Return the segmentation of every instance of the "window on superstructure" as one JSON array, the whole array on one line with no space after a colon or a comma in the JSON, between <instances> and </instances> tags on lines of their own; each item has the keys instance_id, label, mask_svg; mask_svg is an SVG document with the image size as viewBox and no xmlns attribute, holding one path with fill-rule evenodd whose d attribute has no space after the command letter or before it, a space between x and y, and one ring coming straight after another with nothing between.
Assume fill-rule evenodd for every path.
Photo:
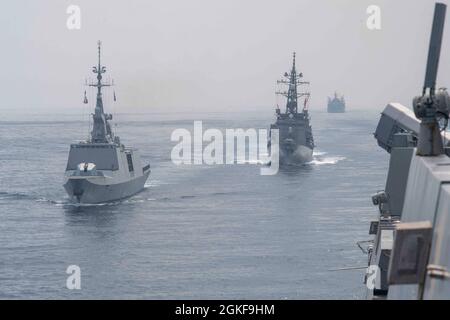
<instances>
[{"instance_id":1,"label":"window on superstructure","mask_svg":"<svg viewBox=\"0 0 450 320\"><path fill-rule=\"evenodd\" d=\"M132 155L129 153L126 154L127 158L129 172L133 172L134 170L132 158Z\"/></svg>"}]
</instances>

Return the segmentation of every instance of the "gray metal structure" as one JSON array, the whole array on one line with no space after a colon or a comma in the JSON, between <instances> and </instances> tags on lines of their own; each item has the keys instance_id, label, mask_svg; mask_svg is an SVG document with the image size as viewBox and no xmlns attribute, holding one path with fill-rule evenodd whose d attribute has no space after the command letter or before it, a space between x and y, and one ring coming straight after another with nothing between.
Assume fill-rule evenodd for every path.
<instances>
[{"instance_id":1,"label":"gray metal structure","mask_svg":"<svg viewBox=\"0 0 450 320\"><path fill-rule=\"evenodd\" d=\"M112 115L104 113L102 94L102 88L113 84L102 82L102 74L106 72L106 68L101 65L101 42L98 41L98 66L93 66L93 71L97 76L97 81L88 85L97 88L95 111L93 115L93 127L90 138L84 142L71 144L66 170L64 187L70 198L78 203L101 203L121 199L132 195L142 190L150 172L150 165L142 166L140 155L138 149L127 148L120 142L120 138L114 134L109 121L112 120ZM85 94L85 103L89 102Z\"/></svg>"},{"instance_id":2,"label":"gray metal structure","mask_svg":"<svg viewBox=\"0 0 450 320\"><path fill-rule=\"evenodd\" d=\"M329 113L345 113L345 101L344 96L338 96L337 92L336 91L333 98L329 97L328 96L327 111Z\"/></svg>"},{"instance_id":3,"label":"gray metal structure","mask_svg":"<svg viewBox=\"0 0 450 320\"><path fill-rule=\"evenodd\" d=\"M368 247L369 263L365 279L368 286L367 297L373 299L450 299L450 196L450 150L445 140L445 132L450 112L450 99L445 89L436 89L436 79L446 8L445 4L436 3L424 85L422 95L413 99L414 114L408 109L398 104L389 104L382 113L375 135L379 145L390 154L389 170L385 190L377 193L372 197L373 203L379 206L380 215L378 220L372 222L369 233L374 234L373 243Z\"/></svg>"},{"instance_id":4,"label":"gray metal structure","mask_svg":"<svg viewBox=\"0 0 450 320\"><path fill-rule=\"evenodd\" d=\"M270 128L279 130L279 159L281 165L300 164L310 162L312 158L314 143L309 113L307 108L307 104L310 94L308 91L298 91L298 87L302 85L307 85L310 83L301 80L303 77L302 73L297 73L295 62L295 53L294 53L291 71L284 74L284 79L277 81L278 84L288 85L288 91L276 91L277 94L283 96L287 99L285 112L283 112L277 107L276 112L277 120ZM304 98L303 108L299 113L298 108L298 98ZM269 148L270 146L270 137L269 139Z\"/></svg>"}]
</instances>

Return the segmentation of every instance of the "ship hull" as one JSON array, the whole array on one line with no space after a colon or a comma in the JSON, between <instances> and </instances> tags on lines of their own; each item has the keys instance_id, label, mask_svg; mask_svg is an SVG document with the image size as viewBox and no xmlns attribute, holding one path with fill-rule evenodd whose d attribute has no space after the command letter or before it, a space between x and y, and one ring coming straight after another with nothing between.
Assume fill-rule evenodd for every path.
<instances>
[{"instance_id":1,"label":"ship hull","mask_svg":"<svg viewBox=\"0 0 450 320\"><path fill-rule=\"evenodd\" d=\"M280 165L292 165L308 163L313 160L313 151L314 145L312 129L309 123L309 116L300 114L295 118L278 119L275 124L271 124L271 129L277 129L279 132L279 161Z\"/></svg>"},{"instance_id":2,"label":"ship hull","mask_svg":"<svg viewBox=\"0 0 450 320\"><path fill-rule=\"evenodd\" d=\"M96 179L84 178L86 179L68 179L64 185L64 187L71 200L75 202L89 204L95 204L119 200L125 198L129 197L143 190L145 183L151 171L147 171L142 175L133 179L124 182L108 184L103 184L95 183Z\"/></svg>"},{"instance_id":3,"label":"ship hull","mask_svg":"<svg viewBox=\"0 0 450 320\"><path fill-rule=\"evenodd\" d=\"M345 110L346 106L344 102L343 101L336 98L335 98L328 103L327 108L327 112L330 113L345 113Z\"/></svg>"},{"instance_id":4,"label":"ship hull","mask_svg":"<svg viewBox=\"0 0 450 320\"><path fill-rule=\"evenodd\" d=\"M328 113L345 113L345 107L328 107L328 110L327 108Z\"/></svg>"},{"instance_id":5,"label":"ship hull","mask_svg":"<svg viewBox=\"0 0 450 320\"><path fill-rule=\"evenodd\" d=\"M279 160L281 165L289 165L302 164L310 162L313 160L313 149L303 145L299 145L301 146L297 146L295 149L287 148L281 148L280 151L280 158Z\"/></svg>"}]
</instances>

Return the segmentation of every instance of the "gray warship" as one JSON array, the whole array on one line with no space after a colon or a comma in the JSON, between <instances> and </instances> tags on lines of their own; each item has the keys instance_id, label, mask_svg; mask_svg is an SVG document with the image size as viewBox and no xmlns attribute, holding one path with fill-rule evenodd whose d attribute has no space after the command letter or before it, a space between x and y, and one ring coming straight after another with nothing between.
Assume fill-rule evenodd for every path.
<instances>
[{"instance_id":1,"label":"gray warship","mask_svg":"<svg viewBox=\"0 0 450 320\"><path fill-rule=\"evenodd\" d=\"M301 80L303 77L302 73L297 73L296 68L295 53L294 53L291 71L284 74L284 79L277 81L278 84L287 85L288 91L277 91L276 94L284 97L287 99L285 112L281 112L278 105L276 109L276 122L270 126L270 129L279 129L279 163L283 165L300 164L312 161L314 143L311 125L310 124L310 118L307 107L307 103L310 96L308 91L299 92L298 87L302 85L307 85L310 83ZM300 113L298 110L298 98L304 98L303 108Z\"/></svg>"},{"instance_id":2,"label":"gray warship","mask_svg":"<svg viewBox=\"0 0 450 320\"><path fill-rule=\"evenodd\" d=\"M336 92L335 93L333 98L329 97L328 96L327 112L330 113L345 113L345 101L344 96L340 96L340 98Z\"/></svg>"},{"instance_id":3,"label":"gray warship","mask_svg":"<svg viewBox=\"0 0 450 320\"><path fill-rule=\"evenodd\" d=\"M450 299L450 149L448 143L443 143L450 113L450 97L445 89L435 87L446 11L446 4L436 3L429 47L425 78L422 94L413 99L413 111L398 103L389 103L382 113L375 134L379 146L390 154L389 167L385 189L376 193L372 197L373 204L379 207L379 217L370 224L369 233L374 236L366 245L369 266L366 271L365 280L368 299Z\"/></svg>"},{"instance_id":4,"label":"gray warship","mask_svg":"<svg viewBox=\"0 0 450 320\"><path fill-rule=\"evenodd\" d=\"M125 147L121 142L119 137L114 135L110 122L112 115L104 112L102 93L102 87L112 86L112 83L102 82L102 74L106 72L106 68L101 65L101 42L98 41L98 65L93 67L93 71L96 75L97 80L88 85L97 89L95 111L92 115L93 119L93 128L87 141L71 144L66 170L64 187L70 198L79 203L101 203L125 198L137 193L143 189L150 172L150 165L142 166L139 151L135 149ZM88 103L85 91L84 103Z\"/></svg>"}]
</instances>

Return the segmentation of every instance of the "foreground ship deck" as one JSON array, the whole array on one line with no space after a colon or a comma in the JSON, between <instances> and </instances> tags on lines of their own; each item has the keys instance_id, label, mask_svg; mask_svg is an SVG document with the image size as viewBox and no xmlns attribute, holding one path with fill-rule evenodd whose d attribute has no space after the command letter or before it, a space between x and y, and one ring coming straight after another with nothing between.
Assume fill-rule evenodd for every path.
<instances>
[{"instance_id":1,"label":"foreground ship deck","mask_svg":"<svg viewBox=\"0 0 450 320\"><path fill-rule=\"evenodd\" d=\"M425 79L421 95L413 99L414 112L399 104L391 103L383 111L375 133L378 144L390 154L389 167L385 190L377 192L372 198L374 204L379 206L379 216L370 225L370 233L373 237L368 248L368 266L365 278L368 299L448 299L450 295L450 231L448 221L450 221L450 147L445 137L450 113L450 97L446 89L437 87L436 81L446 10L446 4L436 3L428 55Z\"/></svg>"},{"instance_id":2,"label":"foreground ship deck","mask_svg":"<svg viewBox=\"0 0 450 320\"><path fill-rule=\"evenodd\" d=\"M114 135L109 121L112 120L112 115L104 113L102 94L102 87L111 86L111 84L102 82L102 73L106 73L106 68L100 64L100 57L101 43L98 42L98 66L93 68L93 72L97 75L97 81L88 86L97 88L97 93L95 111L93 115L93 129L88 141L71 145L66 170L66 180L64 187L70 198L74 201L81 203L99 203L117 200L131 196L142 190L150 172L150 165L142 166L139 151L132 148L127 148L120 142L120 138ZM86 96L84 103L88 103Z\"/></svg>"}]
</instances>

